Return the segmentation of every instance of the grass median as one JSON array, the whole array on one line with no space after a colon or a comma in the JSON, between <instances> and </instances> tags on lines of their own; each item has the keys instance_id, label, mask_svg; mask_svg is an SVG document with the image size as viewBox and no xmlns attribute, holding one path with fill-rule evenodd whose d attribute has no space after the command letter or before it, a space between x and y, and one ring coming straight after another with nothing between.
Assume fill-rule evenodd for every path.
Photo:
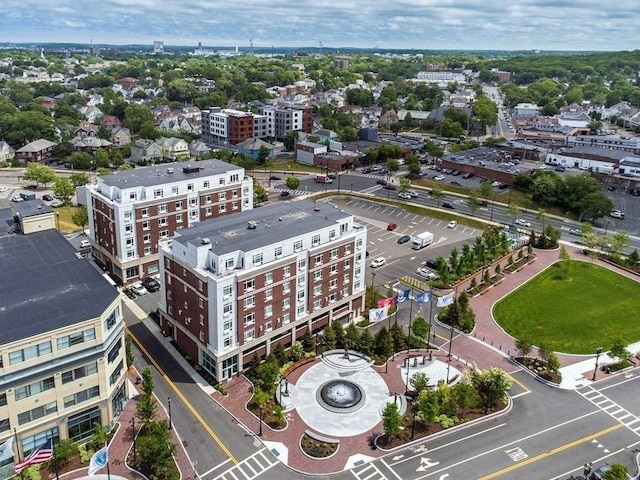
<instances>
[{"instance_id":1,"label":"grass median","mask_svg":"<svg viewBox=\"0 0 640 480\"><path fill-rule=\"evenodd\" d=\"M617 338L622 337L629 343L640 340L640 324L635 316L640 305L640 283L589 262L573 261L569 279L563 278L560 265L556 263L523 285L496 304L493 311L494 318L505 331L516 338L526 338L536 346L543 345L551 351L576 354L593 354L600 345L607 352Z\"/></svg>"}]
</instances>

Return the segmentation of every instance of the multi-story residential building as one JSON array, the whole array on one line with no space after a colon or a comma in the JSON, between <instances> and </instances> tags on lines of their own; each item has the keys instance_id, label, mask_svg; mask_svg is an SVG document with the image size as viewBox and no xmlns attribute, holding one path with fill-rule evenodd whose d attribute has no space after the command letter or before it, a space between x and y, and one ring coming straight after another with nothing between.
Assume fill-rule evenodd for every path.
<instances>
[{"instance_id":1,"label":"multi-story residential building","mask_svg":"<svg viewBox=\"0 0 640 480\"><path fill-rule=\"evenodd\" d=\"M179 232L169 241L160 241L160 267L163 286L160 304L161 325L166 334L171 336L185 353L191 356L218 380L223 380L242 370L254 355L266 355L279 343L286 347L303 336L307 330L317 332L332 321L348 322L359 316L364 308L365 286L366 228L355 223L353 216L328 205L300 200L290 203L268 206L207 222Z\"/></svg>"},{"instance_id":2,"label":"multi-story residential building","mask_svg":"<svg viewBox=\"0 0 640 480\"><path fill-rule=\"evenodd\" d=\"M515 117L537 117L539 114L539 109L536 104L528 103L520 103L513 108L513 113Z\"/></svg>"},{"instance_id":3,"label":"multi-story residential building","mask_svg":"<svg viewBox=\"0 0 640 480\"><path fill-rule=\"evenodd\" d=\"M266 130L266 118L260 115L256 115L250 112L246 112L230 109L223 109L219 107L213 107L208 110L202 110L203 135L203 139L207 144L230 145L235 145L249 138L259 137L263 137Z\"/></svg>"},{"instance_id":4,"label":"multi-story residential building","mask_svg":"<svg viewBox=\"0 0 640 480\"><path fill-rule=\"evenodd\" d=\"M260 114L216 107L202 111L203 127L203 139L207 144L228 145L236 145L250 138L283 138L289 131L299 131L311 133L313 129L313 115L311 107L289 107L261 106L259 110Z\"/></svg>"},{"instance_id":5,"label":"multi-story residential building","mask_svg":"<svg viewBox=\"0 0 640 480\"><path fill-rule=\"evenodd\" d=\"M124 284L134 282L143 277L158 274L158 241L169 238L175 232L204 220L252 209L253 205L253 181L246 176L243 168L218 160L207 160L190 164L182 163L172 163L114 173L103 177L98 177L97 184L87 187L87 203L93 255L98 264L110 272Z\"/></svg>"},{"instance_id":6,"label":"multi-story residential building","mask_svg":"<svg viewBox=\"0 0 640 480\"><path fill-rule=\"evenodd\" d=\"M62 439L83 440L92 436L95 424L112 425L128 400L123 318L119 293L105 277L85 260L78 257L74 247L47 221L30 234L0 234L0 371L0 443L15 435L21 459L52 438L57 442ZM8 208L0 211L3 223L14 214ZM17 458L4 459L2 467L8 469Z\"/></svg>"},{"instance_id":7,"label":"multi-story residential building","mask_svg":"<svg viewBox=\"0 0 640 480\"><path fill-rule=\"evenodd\" d=\"M268 131L266 136L281 139L289 132L294 131L301 131L307 133L312 133L313 129L313 112L311 107L302 106L288 107L280 107L267 105L259 108L259 112L267 118Z\"/></svg>"},{"instance_id":8,"label":"multi-story residential building","mask_svg":"<svg viewBox=\"0 0 640 480\"><path fill-rule=\"evenodd\" d=\"M53 151L56 143L50 141L45 139L40 139L29 143L17 150L15 156L21 163L34 162L43 162L49 160L53 155Z\"/></svg>"}]
</instances>

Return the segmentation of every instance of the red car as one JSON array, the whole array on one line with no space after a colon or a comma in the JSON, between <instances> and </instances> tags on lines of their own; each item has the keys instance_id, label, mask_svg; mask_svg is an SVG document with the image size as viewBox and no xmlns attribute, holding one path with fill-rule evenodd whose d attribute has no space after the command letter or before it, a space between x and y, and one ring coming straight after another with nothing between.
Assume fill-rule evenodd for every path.
<instances>
[{"instance_id":1,"label":"red car","mask_svg":"<svg viewBox=\"0 0 640 480\"><path fill-rule=\"evenodd\" d=\"M397 228L397 224L393 223L389 223L387 226L387 230L389 231L393 231Z\"/></svg>"}]
</instances>

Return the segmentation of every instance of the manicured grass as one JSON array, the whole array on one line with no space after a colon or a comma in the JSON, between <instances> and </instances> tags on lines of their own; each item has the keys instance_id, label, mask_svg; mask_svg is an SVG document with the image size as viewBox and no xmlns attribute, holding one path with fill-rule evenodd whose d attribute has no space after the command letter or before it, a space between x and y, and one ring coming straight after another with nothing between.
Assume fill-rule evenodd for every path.
<instances>
[{"instance_id":1,"label":"manicured grass","mask_svg":"<svg viewBox=\"0 0 640 480\"><path fill-rule=\"evenodd\" d=\"M599 266L587 262L573 261L570 279L563 279L558 262L520 287L495 305L493 314L500 327L516 338L525 338L537 346L543 345L551 351L578 354L593 354L599 345L607 352L617 338L622 337L629 343L640 341L640 323L636 317L640 306L640 284Z\"/></svg>"}]
</instances>

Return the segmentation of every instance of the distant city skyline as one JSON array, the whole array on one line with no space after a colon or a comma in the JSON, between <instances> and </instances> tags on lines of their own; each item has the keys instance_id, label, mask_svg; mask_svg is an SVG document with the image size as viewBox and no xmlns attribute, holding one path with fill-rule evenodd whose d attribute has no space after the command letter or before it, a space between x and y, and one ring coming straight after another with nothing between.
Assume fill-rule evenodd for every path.
<instances>
[{"instance_id":1,"label":"distant city skyline","mask_svg":"<svg viewBox=\"0 0 640 480\"><path fill-rule=\"evenodd\" d=\"M256 48L281 47L322 47L328 51L342 47L394 49L531 50L613 51L640 49L640 15L637 0L619 0L614 4L593 0L460 0L404 0L331 2L327 0L246 0L242 2L195 0L168 1L164 0L91 0L79 3L68 0L3 0L0 6L0 42L37 43L153 44L154 39L163 41L165 45L188 46L204 45L249 47L252 42Z\"/></svg>"}]
</instances>

